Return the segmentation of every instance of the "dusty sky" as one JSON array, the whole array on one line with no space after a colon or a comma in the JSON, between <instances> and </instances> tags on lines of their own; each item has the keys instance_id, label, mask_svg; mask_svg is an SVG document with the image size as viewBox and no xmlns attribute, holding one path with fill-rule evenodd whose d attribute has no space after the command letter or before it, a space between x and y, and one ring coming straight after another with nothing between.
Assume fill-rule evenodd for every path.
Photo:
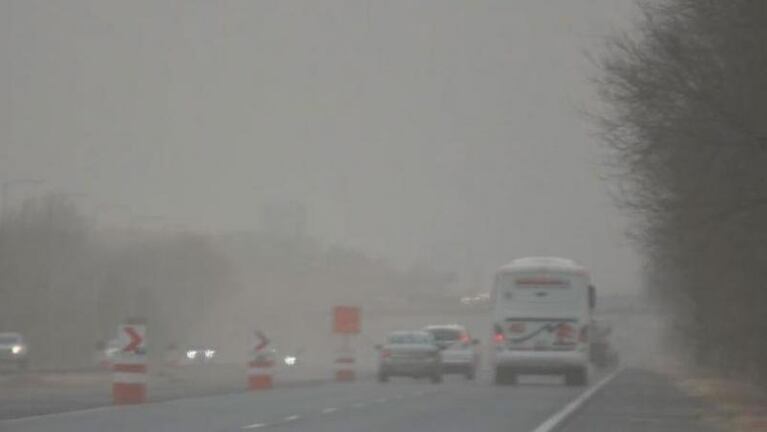
<instances>
[{"instance_id":1,"label":"dusty sky","mask_svg":"<svg viewBox=\"0 0 767 432\"><path fill-rule=\"evenodd\" d=\"M603 180L602 153L591 126L578 111L594 104L593 71L583 51L598 48L604 34L627 26L631 13L630 0L366 1L54 1L0 0L0 179L42 178L48 189L86 193L91 203L125 204L138 214L161 216L172 222L203 230L256 229L262 203L278 198L306 203L312 233L327 242L353 246L403 265L419 260L458 270L465 276L477 272L484 283L490 270L518 256L548 254L573 257L592 268L596 282L606 291L628 291L638 286L638 261L624 235L628 221L612 206Z\"/></svg>"}]
</instances>

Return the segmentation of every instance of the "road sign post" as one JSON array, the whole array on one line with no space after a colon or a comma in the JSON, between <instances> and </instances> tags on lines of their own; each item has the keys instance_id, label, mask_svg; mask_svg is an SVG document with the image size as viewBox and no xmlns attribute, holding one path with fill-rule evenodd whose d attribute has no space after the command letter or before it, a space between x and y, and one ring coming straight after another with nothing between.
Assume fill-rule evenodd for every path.
<instances>
[{"instance_id":1,"label":"road sign post","mask_svg":"<svg viewBox=\"0 0 767 432\"><path fill-rule=\"evenodd\" d=\"M356 370L355 366L356 360L351 344L351 335L343 334L340 337L340 344L337 350L334 363L335 381L343 382L354 381L356 377Z\"/></svg>"},{"instance_id":2,"label":"road sign post","mask_svg":"<svg viewBox=\"0 0 767 432\"><path fill-rule=\"evenodd\" d=\"M356 377L356 360L352 346L352 340L354 336L360 333L360 308L355 306L335 306L333 309L333 322L332 331L339 340L334 361L334 379L341 382L354 381Z\"/></svg>"},{"instance_id":3,"label":"road sign post","mask_svg":"<svg viewBox=\"0 0 767 432\"><path fill-rule=\"evenodd\" d=\"M113 402L116 405L137 404L146 402L147 393L146 389L147 383L146 323L144 319L130 319L118 327L118 349L112 366L113 374L113 382L112 386Z\"/></svg>"}]
</instances>

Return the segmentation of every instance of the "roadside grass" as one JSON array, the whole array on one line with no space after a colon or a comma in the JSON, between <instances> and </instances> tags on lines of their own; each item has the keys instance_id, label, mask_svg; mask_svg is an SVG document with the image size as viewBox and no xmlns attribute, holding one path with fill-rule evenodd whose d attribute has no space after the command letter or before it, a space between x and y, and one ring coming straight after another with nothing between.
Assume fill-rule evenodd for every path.
<instances>
[{"instance_id":1,"label":"roadside grass","mask_svg":"<svg viewBox=\"0 0 767 432\"><path fill-rule=\"evenodd\" d=\"M705 414L704 421L723 431L732 432L767 432L767 393L753 384L740 379L727 378L709 371L691 370L677 366L665 371L670 373L678 387L691 396L700 398L712 404L716 408Z\"/></svg>"}]
</instances>

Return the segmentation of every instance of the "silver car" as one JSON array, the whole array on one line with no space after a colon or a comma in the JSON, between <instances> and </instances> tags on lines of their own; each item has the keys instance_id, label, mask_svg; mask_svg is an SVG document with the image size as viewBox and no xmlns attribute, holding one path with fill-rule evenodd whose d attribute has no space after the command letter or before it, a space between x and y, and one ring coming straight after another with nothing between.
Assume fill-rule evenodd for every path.
<instances>
[{"instance_id":1,"label":"silver car","mask_svg":"<svg viewBox=\"0 0 767 432\"><path fill-rule=\"evenodd\" d=\"M443 373L455 373L464 375L468 380L474 380L479 363L478 340L472 339L465 327L457 324L447 324L445 325L435 325L427 326L424 330L432 334L438 347L442 349L441 357L442 359Z\"/></svg>"},{"instance_id":2,"label":"silver car","mask_svg":"<svg viewBox=\"0 0 767 432\"><path fill-rule=\"evenodd\" d=\"M437 383L442 382L442 365L440 349L432 335L425 331L398 331L388 335L386 342L383 346L378 346L380 358L378 376L379 382L386 382L392 376L406 376L415 378L426 377L430 378L432 382Z\"/></svg>"},{"instance_id":3,"label":"silver car","mask_svg":"<svg viewBox=\"0 0 767 432\"><path fill-rule=\"evenodd\" d=\"M0 334L0 363L14 364L19 369L26 369L28 362L28 348L21 334L13 332L4 332Z\"/></svg>"}]
</instances>

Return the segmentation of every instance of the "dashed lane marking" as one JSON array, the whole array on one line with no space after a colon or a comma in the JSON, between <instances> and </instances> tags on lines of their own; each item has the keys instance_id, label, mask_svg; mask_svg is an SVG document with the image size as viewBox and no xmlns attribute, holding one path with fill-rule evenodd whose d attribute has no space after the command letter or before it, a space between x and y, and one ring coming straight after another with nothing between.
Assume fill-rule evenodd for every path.
<instances>
[{"instance_id":1,"label":"dashed lane marking","mask_svg":"<svg viewBox=\"0 0 767 432\"><path fill-rule=\"evenodd\" d=\"M400 400L405 398L409 395L403 394L396 394L389 398L384 397L373 400L372 403L385 403L391 400ZM262 428L269 426L271 424L263 423L254 423L243 427L240 429L246 430ZM295 414L284 417L282 421L285 422L291 422L300 419L300 415ZM330 414L338 411L340 409L336 407L328 407L321 410L321 414ZM357 409L365 407L369 405L369 403L363 402L356 402L351 405L351 407ZM414 396L422 396L426 394L426 391L418 391L413 393Z\"/></svg>"}]
</instances>

